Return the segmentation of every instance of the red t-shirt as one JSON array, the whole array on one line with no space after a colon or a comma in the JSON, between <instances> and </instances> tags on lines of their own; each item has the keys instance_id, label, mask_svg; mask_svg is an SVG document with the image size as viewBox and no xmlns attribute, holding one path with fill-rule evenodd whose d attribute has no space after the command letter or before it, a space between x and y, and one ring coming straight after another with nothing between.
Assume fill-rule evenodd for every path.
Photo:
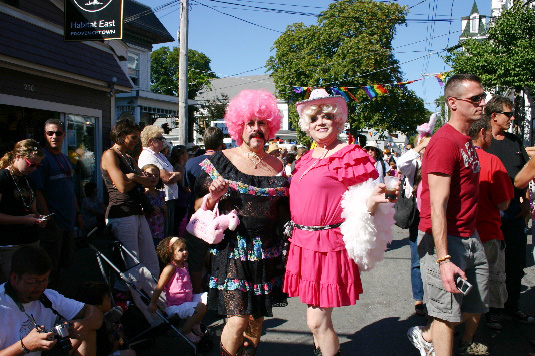
<instances>
[{"instance_id":1,"label":"red t-shirt","mask_svg":"<svg viewBox=\"0 0 535 356\"><path fill-rule=\"evenodd\" d=\"M447 228L447 234L462 237L470 237L476 230L477 201L478 197L478 186L480 166L477 154L469 136L464 135L447 123L433 135L426 149L422 167L422 204L421 208L419 230L432 234L429 184L428 186L428 173L441 173L451 177L450 191L446 210Z\"/></svg>"},{"instance_id":2,"label":"red t-shirt","mask_svg":"<svg viewBox=\"0 0 535 356\"><path fill-rule=\"evenodd\" d=\"M502 202L513 199L514 195L514 191L513 186L506 169L500 159L495 155L488 153L481 149L477 148L476 151L478 155L481 167L479 181L479 192L477 222L477 230L482 242L486 242L493 239L503 240L504 238L501 229L501 220L500 211L496 205Z\"/></svg>"}]
</instances>

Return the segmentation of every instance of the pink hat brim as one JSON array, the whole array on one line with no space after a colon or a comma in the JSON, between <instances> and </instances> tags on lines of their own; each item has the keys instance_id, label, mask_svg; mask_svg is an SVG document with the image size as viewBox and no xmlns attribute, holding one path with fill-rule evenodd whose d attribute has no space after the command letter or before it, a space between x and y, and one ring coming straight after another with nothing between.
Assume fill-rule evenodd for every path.
<instances>
[{"instance_id":1,"label":"pink hat brim","mask_svg":"<svg viewBox=\"0 0 535 356\"><path fill-rule=\"evenodd\" d=\"M308 107L312 105L329 104L336 104L341 111L343 116L347 118L347 104L345 100L342 96L330 96L326 97L313 99L309 99L297 102L296 105L297 110L300 117L302 116L302 112Z\"/></svg>"}]
</instances>

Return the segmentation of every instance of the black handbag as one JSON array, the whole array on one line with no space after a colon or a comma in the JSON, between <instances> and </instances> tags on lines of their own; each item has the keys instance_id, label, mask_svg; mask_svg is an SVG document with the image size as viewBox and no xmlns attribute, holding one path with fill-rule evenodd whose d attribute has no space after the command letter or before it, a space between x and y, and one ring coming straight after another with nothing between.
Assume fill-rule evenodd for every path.
<instances>
[{"instance_id":1,"label":"black handbag","mask_svg":"<svg viewBox=\"0 0 535 356\"><path fill-rule=\"evenodd\" d=\"M406 182L404 179L404 183L397 201L394 206L395 210L394 219L397 226L403 229L407 229L418 219L419 215L415 194L413 194L410 198L405 195L405 188Z\"/></svg>"}]
</instances>

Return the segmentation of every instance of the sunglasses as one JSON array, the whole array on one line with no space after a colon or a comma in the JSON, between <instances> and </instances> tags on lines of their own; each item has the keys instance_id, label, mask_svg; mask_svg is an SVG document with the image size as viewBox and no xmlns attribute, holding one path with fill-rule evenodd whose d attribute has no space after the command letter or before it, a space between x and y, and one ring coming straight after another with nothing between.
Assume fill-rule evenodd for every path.
<instances>
[{"instance_id":1,"label":"sunglasses","mask_svg":"<svg viewBox=\"0 0 535 356\"><path fill-rule=\"evenodd\" d=\"M163 137L156 137L152 139L155 140L163 141L166 139Z\"/></svg>"},{"instance_id":2,"label":"sunglasses","mask_svg":"<svg viewBox=\"0 0 535 356\"><path fill-rule=\"evenodd\" d=\"M454 97L455 99L465 101L470 102L473 104L479 104L486 99L486 94L484 93L482 94L476 95L469 98L460 98Z\"/></svg>"},{"instance_id":3,"label":"sunglasses","mask_svg":"<svg viewBox=\"0 0 535 356\"><path fill-rule=\"evenodd\" d=\"M62 131L46 131L46 135L51 137L52 136L55 134L57 136L63 136L64 132Z\"/></svg>"},{"instance_id":4,"label":"sunglasses","mask_svg":"<svg viewBox=\"0 0 535 356\"><path fill-rule=\"evenodd\" d=\"M143 173L146 177L153 178L151 177L155 177L159 178L159 174L155 174L145 172Z\"/></svg>"},{"instance_id":5,"label":"sunglasses","mask_svg":"<svg viewBox=\"0 0 535 356\"><path fill-rule=\"evenodd\" d=\"M27 158L24 158L24 159L26 162L29 168L32 168L42 165L41 163L37 163L29 161Z\"/></svg>"},{"instance_id":6,"label":"sunglasses","mask_svg":"<svg viewBox=\"0 0 535 356\"><path fill-rule=\"evenodd\" d=\"M502 114L508 117L509 118L510 118L515 114L512 112L494 112L497 113Z\"/></svg>"}]
</instances>

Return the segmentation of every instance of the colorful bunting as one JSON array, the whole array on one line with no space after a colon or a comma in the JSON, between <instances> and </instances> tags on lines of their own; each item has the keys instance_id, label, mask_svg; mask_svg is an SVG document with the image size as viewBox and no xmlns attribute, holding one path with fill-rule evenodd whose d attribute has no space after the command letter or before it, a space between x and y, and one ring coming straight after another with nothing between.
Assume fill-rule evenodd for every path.
<instances>
[{"instance_id":1,"label":"colorful bunting","mask_svg":"<svg viewBox=\"0 0 535 356\"><path fill-rule=\"evenodd\" d=\"M440 74L435 75L440 86L443 87L444 85L445 74L444 73L440 73Z\"/></svg>"}]
</instances>

